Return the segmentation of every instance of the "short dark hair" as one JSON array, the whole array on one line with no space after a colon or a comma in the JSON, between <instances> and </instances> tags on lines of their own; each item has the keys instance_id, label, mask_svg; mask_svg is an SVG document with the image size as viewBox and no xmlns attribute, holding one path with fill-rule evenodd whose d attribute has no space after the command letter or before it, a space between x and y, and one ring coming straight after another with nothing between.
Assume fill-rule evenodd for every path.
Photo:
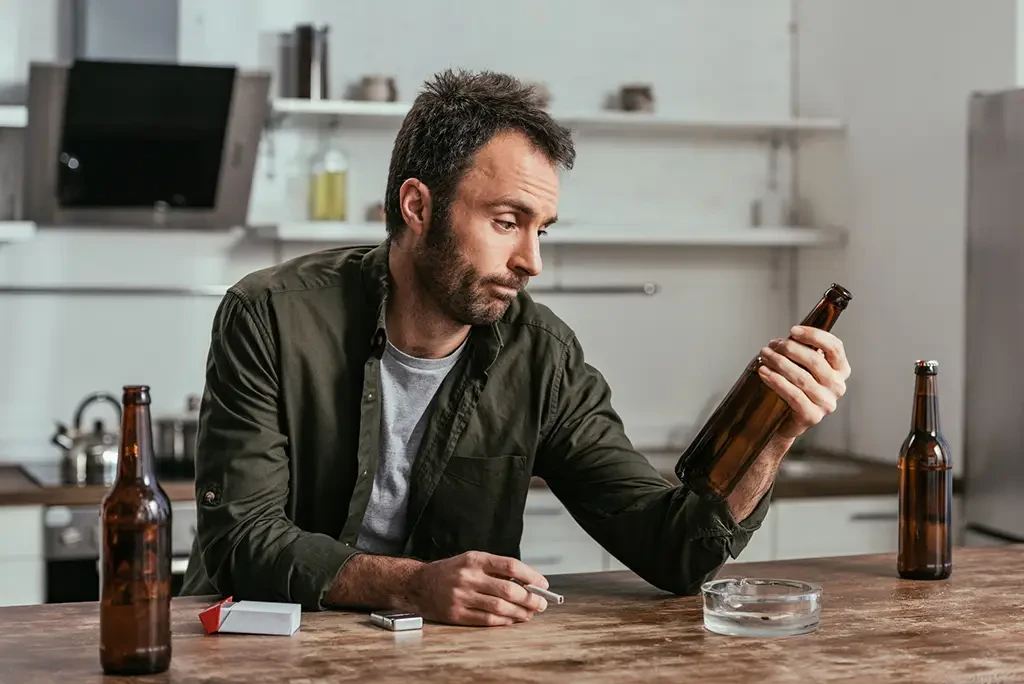
<instances>
[{"instance_id":1,"label":"short dark hair","mask_svg":"<svg viewBox=\"0 0 1024 684\"><path fill-rule=\"evenodd\" d=\"M575 150L569 130L555 122L545 109L536 90L509 75L489 71L473 72L449 69L439 73L426 82L401 125L393 147L385 196L385 211L388 237L394 239L406 228L400 209L399 190L406 179L417 178L431 190L435 218L445 215L453 198L456 186L470 166L473 156L497 134L508 131L522 132L553 163L571 170L575 160Z\"/></svg>"}]
</instances>

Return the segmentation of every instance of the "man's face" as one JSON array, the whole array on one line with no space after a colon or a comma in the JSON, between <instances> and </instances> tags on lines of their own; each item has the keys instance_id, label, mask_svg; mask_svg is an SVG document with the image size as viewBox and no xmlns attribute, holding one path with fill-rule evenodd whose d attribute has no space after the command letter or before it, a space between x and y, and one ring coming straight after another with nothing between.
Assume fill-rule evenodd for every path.
<instances>
[{"instance_id":1,"label":"man's face","mask_svg":"<svg viewBox=\"0 0 1024 684\"><path fill-rule=\"evenodd\" d=\"M447 212L433 212L429 228L417 248L414 262L417 278L450 318L461 325L487 325L500 319L529 278L541 272L539 237L556 218L559 181L556 167L520 133L504 133L495 137L476 154L473 165L460 182Z\"/></svg>"}]
</instances>

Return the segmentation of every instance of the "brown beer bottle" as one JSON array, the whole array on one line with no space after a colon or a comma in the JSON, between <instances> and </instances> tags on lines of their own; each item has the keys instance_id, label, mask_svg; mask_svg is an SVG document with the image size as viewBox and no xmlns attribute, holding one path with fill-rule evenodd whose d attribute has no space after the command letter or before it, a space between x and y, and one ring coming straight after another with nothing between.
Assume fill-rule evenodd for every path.
<instances>
[{"instance_id":1,"label":"brown beer bottle","mask_svg":"<svg viewBox=\"0 0 1024 684\"><path fill-rule=\"evenodd\" d=\"M787 403L763 382L757 372L762 360L757 356L750 363L677 462L675 473L695 493L714 500L723 500L730 494L754 461L791 412ZM834 282L818 303L799 325L830 331L852 298L850 292Z\"/></svg>"},{"instance_id":2,"label":"brown beer bottle","mask_svg":"<svg viewBox=\"0 0 1024 684\"><path fill-rule=\"evenodd\" d=\"M916 361L915 366L915 387L911 429L901 448L898 465L899 475L899 523L898 574L907 579L935 580L948 578L952 571L952 469L950 448L940 432L936 375L938 365L936 361Z\"/></svg>"},{"instance_id":3,"label":"brown beer bottle","mask_svg":"<svg viewBox=\"0 0 1024 684\"><path fill-rule=\"evenodd\" d=\"M123 392L122 424L117 476L101 506L101 531L100 659L105 674L145 674L162 672L168 669L171 656L170 613L171 583L171 509L169 499L157 483L152 438L149 386L125 386Z\"/></svg>"}]
</instances>

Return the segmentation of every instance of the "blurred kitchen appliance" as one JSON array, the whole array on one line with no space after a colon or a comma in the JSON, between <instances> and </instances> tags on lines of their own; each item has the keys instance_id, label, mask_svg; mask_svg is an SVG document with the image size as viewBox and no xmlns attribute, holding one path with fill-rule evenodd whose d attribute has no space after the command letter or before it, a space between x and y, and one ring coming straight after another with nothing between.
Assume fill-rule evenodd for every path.
<instances>
[{"instance_id":1,"label":"blurred kitchen appliance","mask_svg":"<svg viewBox=\"0 0 1024 684\"><path fill-rule=\"evenodd\" d=\"M301 99L324 100L329 98L328 75L328 52L329 26L325 25L302 24L295 27L293 66L294 74L293 86L295 90L294 96Z\"/></svg>"},{"instance_id":2,"label":"blurred kitchen appliance","mask_svg":"<svg viewBox=\"0 0 1024 684\"><path fill-rule=\"evenodd\" d=\"M47 506L44 512L44 553L46 568L46 603L55 603L99 600L100 519L98 506ZM179 595L182 586L192 544L197 528L197 515L195 502L172 502L172 540L171 587L172 595Z\"/></svg>"},{"instance_id":3,"label":"blurred kitchen appliance","mask_svg":"<svg viewBox=\"0 0 1024 684\"><path fill-rule=\"evenodd\" d=\"M637 112L645 112L650 113L654 111L654 88L652 84L634 83L623 85L620 89L620 97L621 107L624 111Z\"/></svg>"},{"instance_id":4,"label":"blurred kitchen appliance","mask_svg":"<svg viewBox=\"0 0 1024 684\"><path fill-rule=\"evenodd\" d=\"M99 600L100 506L98 502L92 505L46 505L43 514L43 545L46 581L45 599L46 603L55 603ZM171 569L172 575L171 588L173 596L179 594L188 565L191 548L197 532L197 510L195 500L172 500L171 504L173 521L171 545L172 561ZM30 463L22 465L22 470L42 488L50 490L65 489L61 465L55 463Z\"/></svg>"},{"instance_id":5,"label":"blurred kitchen appliance","mask_svg":"<svg viewBox=\"0 0 1024 684\"><path fill-rule=\"evenodd\" d=\"M993 545L1024 542L1024 459L1020 456L1024 427L1024 408L1020 388L1024 382L1019 343L1024 335L1024 321L1017 301L1024 286L1024 201L1019 181L1024 175L1024 89L972 94L969 104L967 189L966 336L964 415L964 441L966 538L969 545ZM921 244L918 253L926 256L929 245ZM935 279L946 275L935 272Z\"/></svg>"},{"instance_id":6,"label":"blurred kitchen appliance","mask_svg":"<svg viewBox=\"0 0 1024 684\"><path fill-rule=\"evenodd\" d=\"M231 66L206 66L136 61L77 60L71 63L34 63L29 66L28 123L24 136L24 217L44 225L153 227L158 228L226 228L246 223L257 151L268 112L269 73L243 72Z\"/></svg>"},{"instance_id":7,"label":"blurred kitchen appliance","mask_svg":"<svg viewBox=\"0 0 1024 684\"><path fill-rule=\"evenodd\" d=\"M362 99L368 101L393 102L397 100L397 90L395 79L390 76L378 74L365 75L360 82L360 94Z\"/></svg>"},{"instance_id":8,"label":"blurred kitchen appliance","mask_svg":"<svg viewBox=\"0 0 1024 684\"><path fill-rule=\"evenodd\" d=\"M189 395L186 399L185 413L177 416L166 416L155 419L156 445L155 460L159 478L190 479L194 477L195 457L201 399L198 395Z\"/></svg>"},{"instance_id":9,"label":"blurred kitchen appliance","mask_svg":"<svg viewBox=\"0 0 1024 684\"><path fill-rule=\"evenodd\" d=\"M105 392L96 392L86 396L76 408L71 428L59 423L51 441L64 451L61 463L61 482L67 485L110 485L116 477L118 458L119 430L106 431L102 420L95 421L91 430L82 430L82 420L85 410L94 403L105 402L113 406L116 412L115 426L120 424L121 405L117 398Z\"/></svg>"}]
</instances>

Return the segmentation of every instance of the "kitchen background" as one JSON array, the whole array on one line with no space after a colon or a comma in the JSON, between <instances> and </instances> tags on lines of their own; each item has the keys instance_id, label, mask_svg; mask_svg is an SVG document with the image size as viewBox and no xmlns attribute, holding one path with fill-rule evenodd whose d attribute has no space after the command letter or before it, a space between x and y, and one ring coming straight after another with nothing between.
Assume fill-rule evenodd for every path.
<instances>
[{"instance_id":1,"label":"kitchen background","mask_svg":"<svg viewBox=\"0 0 1024 684\"><path fill-rule=\"evenodd\" d=\"M574 326L592 363L604 372L633 442L649 453L678 452L759 347L805 314L833 280L852 290L854 300L834 330L844 341L855 372L839 411L803 439L803 446L830 449L892 466L909 427L914 359L939 359L943 433L953 448L956 475L964 474L966 104L971 91L1015 87L1024 72L1018 2L950 0L735 0L725 3L690 0L468 2L333 2L329 0L176 0L122 1L3 0L0 4L0 102L0 172L0 253L0 462L52 462L62 454L50 441L56 420L68 422L83 395L132 383L151 384L155 417L181 415L188 395L201 393L211 319L222 290L248 272L309 251L383 234L365 217L382 198L390 151L403 106L432 74L449 66L500 70L548 86L553 111L577 130L578 165L564 176L559 225L551 232L536 296ZM24 94L29 62L65 59L85 55L238 66L272 73L270 117L259 144L246 226L198 231L38 225L22 220ZM285 99L278 40L304 22L328 26L328 104ZM325 149L342 149L348 164L348 225L309 221L306 187L312 162ZM607 113L607 99L630 83L650 85L654 115ZM339 104L371 73L393 77L398 103ZM752 227L752 205L774 186L793 210ZM831 552L806 526L796 534L805 553ZM215 295L143 294L147 288L212 288ZM86 31L73 22L75 4L93 13ZM124 292L82 294L87 286L122 287ZM113 420L110 409L94 405L88 415Z\"/></svg>"}]
</instances>

